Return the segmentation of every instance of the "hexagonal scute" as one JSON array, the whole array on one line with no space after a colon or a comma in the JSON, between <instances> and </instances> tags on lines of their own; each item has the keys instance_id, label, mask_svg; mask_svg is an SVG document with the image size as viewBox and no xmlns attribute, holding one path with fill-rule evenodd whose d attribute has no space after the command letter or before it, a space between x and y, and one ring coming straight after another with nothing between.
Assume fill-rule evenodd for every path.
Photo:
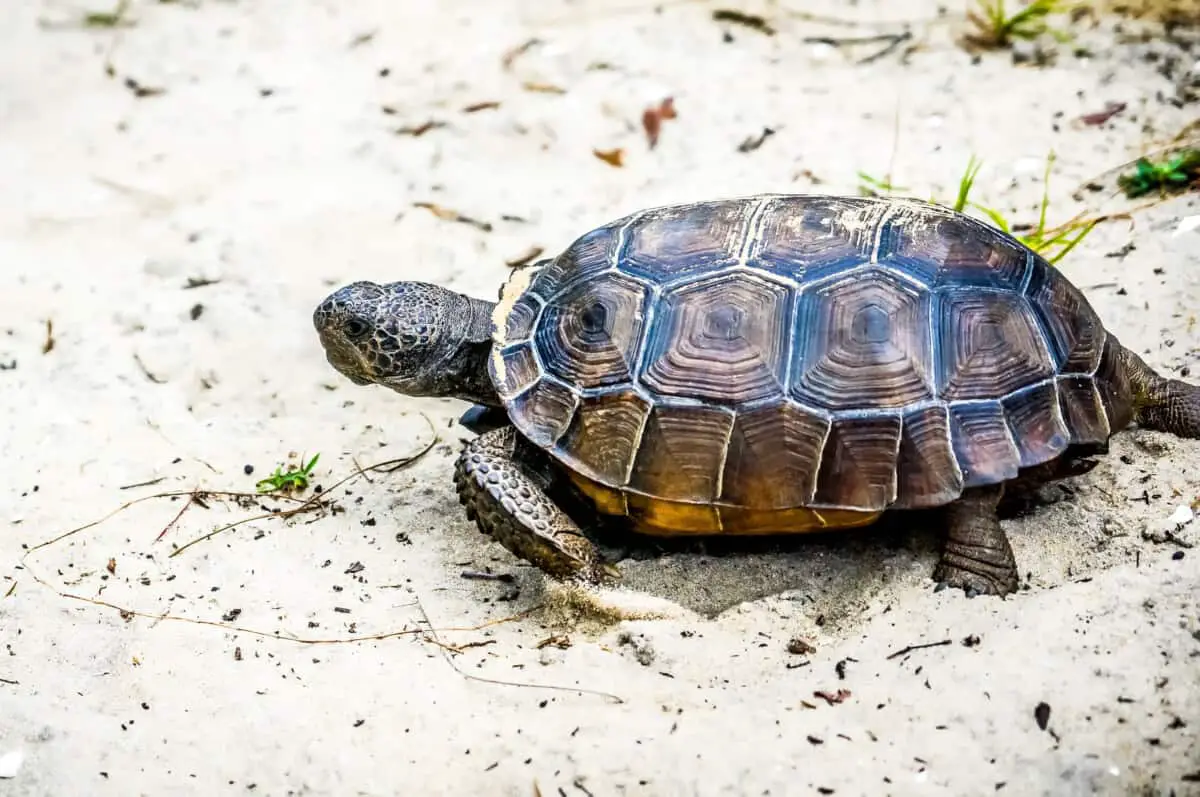
<instances>
[{"instance_id":1,"label":"hexagonal scute","mask_svg":"<svg viewBox=\"0 0 1200 797\"><path fill-rule=\"evenodd\" d=\"M721 501L758 510L781 509L806 506L811 501L830 421L786 401L737 414L729 441L723 475Z\"/></svg>"},{"instance_id":2,"label":"hexagonal scute","mask_svg":"<svg viewBox=\"0 0 1200 797\"><path fill-rule=\"evenodd\" d=\"M747 263L797 280L820 279L867 263L871 256L876 229L887 207L885 203L850 197L779 197L769 200L758 223L754 242Z\"/></svg>"},{"instance_id":3,"label":"hexagonal scute","mask_svg":"<svg viewBox=\"0 0 1200 797\"><path fill-rule=\"evenodd\" d=\"M791 290L751 274L737 273L677 288L661 296L647 340L647 356L641 382L661 395L704 399L734 405L782 394L787 355L787 331Z\"/></svg>"},{"instance_id":4,"label":"hexagonal scute","mask_svg":"<svg viewBox=\"0 0 1200 797\"><path fill-rule=\"evenodd\" d=\"M1018 290L1033 257L1023 246L997 230L979 221L945 209L916 203L898 206L883 224L877 262L901 268L932 285L966 285Z\"/></svg>"},{"instance_id":5,"label":"hexagonal scute","mask_svg":"<svg viewBox=\"0 0 1200 797\"><path fill-rule=\"evenodd\" d=\"M616 273L612 273L573 285L550 302L544 310L535 337L538 353L547 370L568 383L590 388L630 382L645 321L645 291L642 286Z\"/></svg>"},{"instance_id":6,"label":"hexagonal scute","mask_svg":"<svg viewBox=\"0 0 1200 797\"><path fill-rule=\"evenodd\" d=\"M642 430L650 410L648 402L629 389L613 393L583 397L567 430L559 442L558 455L572 464L587 477L607 487L620 487L627 484L641 438Z\"/></svg>"},{"instance_id":7,"label":"hexagonal scute","mask_svg":"<svg viewBox=\"0 0 1200 797\"><path fill-rule=\"evenodd\" d=\"M652 209L635 218L625 229L625 243L620 258L621 270L661 283L691 274L735 264L738 260L752 213L757 205L756 201L736 199Z\"/></svg>"},{"instance_id":8,"label":"hexagonal scute","mask_svg":"<svg viewBox=\"0 0 1200 797\"><path fill-rule=\"evenodd\" d=\"M733 413L715 408L655 406L646 422L629 482L630 488L644 494L671 501L708 503L716 500L727 443L733 421Z\"/></svg>"},{"instance_id":9,"label":"hexagonal scute","mask_svg":"<svg viewBox=\"0 0 1200 797\"><path fill-rule=\"evenodd\" d=\"M939 396L948 401L997 398L1052 376L1055 370L1048 351L1037 329L1031 309L1022 295L1004 292L963 289L943 292L938 298L935 314L935 331L940 341L937 356Z\"/></svg>"},{"instance_id":10,"label":"hexagonal scute","mask_svg":"<svg viewBox=\"0 0 1200 797\"><path fill-rule=\"evenodd\" d=\"M1065 372L1091 374L1098 365L1102 352L1106 333L1097 314L1080 291L1056 269L1038 261L1032 275L1027 294L1046 331L1059 370Z\"/></svg>"},{"instance_id":11,"label":"hexagonal scute","mask_svg":"<svg viewBox=\"0 0 1200 797\"><path fill-rule=\"evenodd\" d=\"M795 339L801 352L793 366L791 392L799 401L832 410L851 409L895 408L933 397L932 357L930 340L931 306L930 293L900 280L881 269L868 269L838 279L801 295Z\"/></svg>"}]
</instances>

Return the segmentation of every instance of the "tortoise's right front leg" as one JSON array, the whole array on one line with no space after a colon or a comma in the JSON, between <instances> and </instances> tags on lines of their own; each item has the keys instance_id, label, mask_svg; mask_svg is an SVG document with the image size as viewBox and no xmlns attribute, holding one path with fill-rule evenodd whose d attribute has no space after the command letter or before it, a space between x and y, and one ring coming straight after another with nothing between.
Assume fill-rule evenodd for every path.
<instances>
[{"instance_id":1,"label":"tortoise's right front leg","mask_svg":"<svg viewBox=\"0 0 1200 797\"><path fill-rule=\"evenodd\" d=\"M514 455L517 439L515 427L507 426L483 434L466 444L456 464L455 481L460 501L482 532L490 535L516 556L530 562L552 576L560 578L579 578L593 583L618 576L616 569L603 562L598 550L569 516L554 504L531 474Z\"/></svg>"}]
</instances>

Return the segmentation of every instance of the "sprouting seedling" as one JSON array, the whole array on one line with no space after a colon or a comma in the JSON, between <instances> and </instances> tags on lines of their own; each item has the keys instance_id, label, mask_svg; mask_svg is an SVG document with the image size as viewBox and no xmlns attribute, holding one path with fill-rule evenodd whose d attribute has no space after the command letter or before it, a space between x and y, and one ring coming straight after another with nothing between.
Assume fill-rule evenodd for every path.
<instances>
[{"instance_id":1,"label":"sprouting seedling","mask_svg":"<svg viewBox=\"0 0 1200 797\"><path fill-rule=\"evenodd\" d=\"M876 178L862 171L856 172L860 180L859 191L861 195L871 197L890 194L897 191L907 191L907 188L893 184L890 175L882 179Z\"/></svg>"},{"instance_id":2,"label":"sprouting seedling","mask_svg":"<svg viewBox=\"0 0 1200 797\"><path fill-rule=\"evenodd\" d=\"M267 493L281 491L303 491L308 485L309 479L320 455L318 454L300 468L290 467L285 473L280 465L271 476L257 482L256 488L259 493Z\"/></svg>"},{"instance_id":3,"label":"sprouting seedling","mask_svg":"<svg viewBox=\"0 0 1200 797\"><path fill-rule=\"evenodd\" d=\"M982 163L972 155L960 183L954 209L961 212L968 204L985 214L996 227L1045 257L1052 264L1056 264L1083 240L1099 222L1095 219L1084 220L1077 217L1053 228L1047 228L1047 214L1049 206L1049 178L1055 156L1052 151L1047 158L1043 182L1043 192L1038 222L1030 232L1018 234L1003 214L994 209L969 200L969 195Z\"/></svg>"},{"instance_id":4,"label":"sprouting seedling","mask_svg":"<svg viewBox=\"0 0 1200 797\"><path fill-rule=\"evenodd\" d=\"M1132 173L1118 176L1117 181L1118 185L1128 198L1137 198L1156 190L1162 191L1183 190L1192 183L1200 180L1200 150L1189 147L1168 160L1158 163L1146 158L1141 158L1136 162Z\"/></svg>"},{"instance_id":5,"label":"sprouting seedling","mask_svg":"<svg viewBox=\"0 0 1200 797\"><path fill-rule=\"evenodd\" d=\"M1001 49L1011 44L1014 39L1032 40L1047 33L1062 43L1072 37L1068 32L1052 28L1048 22L1048 17L1068 10L1063 0L1035 0L1009 16L1004 0L977 0L977 7L968 12L967 17L974 29L963 37L968 44L987 49Z\"/></svg>"}]
</instances>

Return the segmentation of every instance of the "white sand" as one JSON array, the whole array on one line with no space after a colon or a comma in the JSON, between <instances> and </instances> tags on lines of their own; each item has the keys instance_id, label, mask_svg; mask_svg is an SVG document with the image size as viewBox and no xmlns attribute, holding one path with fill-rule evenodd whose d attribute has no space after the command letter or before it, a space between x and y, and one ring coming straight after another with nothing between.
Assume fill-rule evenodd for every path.
<instances>
[{"instance_id":1,"label":"white sand","mask_svg":"<svg viewBox=\"0 0 1200 797\"><path fill-rule=\"evenodd\" d=\"M729 43L702 2L669 4L456 1L134 3L135 26L112 31L38 25L79 19L79 4L9 0L0 23L0 363L3 447L0 634L0 795L330 794L649 795L786 794L1009 794L1199 794L1200 553L1196 523L1164 529L1165 518L1197 497L1200 444L1147 433L1122 434L1101 467L1028 515L1005 522L1031 588L1006 601L930 591L937 538L931 529L812 542L777 554L713 557L687 553L621 563L635 604L668 618L600 625L473 529L455 501L450 476L463 405L353 387L325 364L308 316L331 287L353 279L423 278L492 299L512 259L536 245L553 252L590 227L644 205L762 191L855 191L857 169L884 175L897 131L896 183L948 199L971 152L986 157L975 197L1033 220L1046 151L1056 149L1055 221L1085 207L1070 198L1076 185L1166 139L1197 113L1166 101L1176 89L1143 54L1148 48L1191 60L1170 44L1116 44L1107 24L1081 34L1096 56L1016 68L1006 53L973 59L952 44L963 3L937 24L912 26L925 49L855 66L876 44L845 51L800 40L898 30L897 23L841 27L805 22L766 2L780 36L733 28ZM1197 363L1200 230L1174 236L1179 220L1200 211L1194 195L1100 228L1063 263L1119 337L1166 371ZM169 559L173 546L256 512L212 497L156 539L182 502L148 501L21 560L26 549L158 490L249 490L289 452L322 454L315 476L327 489L355 466L410 454L434 440L439 443L412 468L334 491L341 513L244 524ZM866 20L935 20L935 3L862 1L855 7L806 2L806 9ZM640 130L640 110L670 94L679 112L650 153ZM353 640L423 626L464 629L533 611L488 629L439 632L452 654L419 636ZM412 206L427 200L494 225L489 233ZM1112 100L1129 106L1100 128L1072 122ZM738 153L737 144L768 126L778 131L756 152ZM462 571L515 573L516 584L461 579ZM625 168L609 168L590 151L623 146ZM450 123L416 138L391 131L432 119ZM543 41L503 70L502 54L534 36ZM786 651L793 636L816 646L808 657ZM522 90L522 82L559 85L564 95ZM166 94L136 98L124 78ZM1034 721L1039 701L1051 707L1046 731ZM950 643L888 659L909 644ZM466 115L462 107L487 100L501 107ZM850 691L836 706L813 694ZM342 640L314 646L273 637ZM220 281L185 291L190 277ZM41 352L52 319L54 349Z\"/></svg>"}]
</instances>

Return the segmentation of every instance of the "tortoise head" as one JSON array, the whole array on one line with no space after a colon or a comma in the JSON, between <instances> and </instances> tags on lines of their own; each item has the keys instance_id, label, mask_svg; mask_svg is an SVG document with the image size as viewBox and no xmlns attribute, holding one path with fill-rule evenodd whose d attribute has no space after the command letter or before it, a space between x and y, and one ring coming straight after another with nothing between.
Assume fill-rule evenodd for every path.
<instances>
[{"instance_id":1,"label":"tortoise head","mask_svg":"<svg viewBox=\"0 0 1200 797\"><path fill-rule=\"evenodd\" d=\"M491 304L428 283L407 281L384 284L360 281L346 285L325 298L313 312L313 322L330 365L357 385L379 384L409 396L452 397L489 405L499 404L487 373L486 363L491 344Z\"/></svg>"}]
</instances>

